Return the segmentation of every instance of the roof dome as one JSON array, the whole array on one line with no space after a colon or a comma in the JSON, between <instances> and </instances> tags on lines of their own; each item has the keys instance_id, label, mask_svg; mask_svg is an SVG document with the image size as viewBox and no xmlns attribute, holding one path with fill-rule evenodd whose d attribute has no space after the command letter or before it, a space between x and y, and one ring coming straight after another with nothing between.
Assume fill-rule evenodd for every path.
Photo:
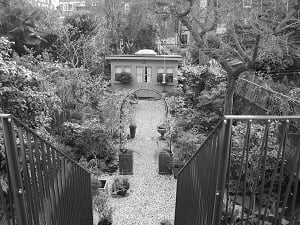
<instances>
[{"instance_id":1,"label":"roof dome","mask_svg":"<svg viewBox=\"0 0 300 225\"><path fill-rule=\"evenodd\" d=\"M137 55L157 55L157 54L154 50L148 49L143 49L138 51L134 54Z\"/></svg>"}]
</instances>

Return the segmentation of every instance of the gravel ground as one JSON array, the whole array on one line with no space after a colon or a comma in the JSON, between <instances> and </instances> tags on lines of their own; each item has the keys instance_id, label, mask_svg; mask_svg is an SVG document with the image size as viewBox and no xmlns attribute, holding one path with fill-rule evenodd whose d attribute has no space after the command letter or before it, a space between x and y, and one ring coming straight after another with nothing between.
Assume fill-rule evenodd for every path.
<instances>
[{"instance_id":1,"label":"gravel ground","mask_svg":"<svg viewBox=\"0 0 300 225\"><path fill-rule=\"evenodd\" d=\"M158 139L159 134L155 128L163 121L164 113L164 105L162 101L155 101L139 100L136 115L136 121L137 127L136 134L136 138L129 141L127 145L129 149L133 150L133 175L127 175L130 183L129 196L122 198L113 198L109 195L109 205L113 207L113 225L159 225L161 220L168 219L173 223L175 215L176 181L172 175L158 175L158 154L161 149L166 146L166 142ZM110 189L114 177L119 176L118 172L112 175L105 175L100 177L107 179Z\"/></svg>"}]
</instances>

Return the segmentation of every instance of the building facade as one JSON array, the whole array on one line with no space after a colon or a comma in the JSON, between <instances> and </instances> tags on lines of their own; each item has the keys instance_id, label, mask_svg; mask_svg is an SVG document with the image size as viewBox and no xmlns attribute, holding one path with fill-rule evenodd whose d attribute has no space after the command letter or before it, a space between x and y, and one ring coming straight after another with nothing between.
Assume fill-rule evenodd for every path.
<instances>
[{"instance_id":1,"label":"building facade","mask_svg":"<svg viewBox=\"0 0 300 225\"><path fill-rule=\"evenodd\" d=\"M117 55L106 57L107 60L110 60L111 68L111 83L112 87L116 90L131 89L145 89L144 91L138 93L138 97L154 97L152 90L160 93L167 92L171 92L175 90L177 83L177 71L179 62L183 58L179 55L158 55L152 50L145 49L137 52L133 55ZM130 74L132 79L129 83L123 83L117 78L120 73L125 72ZM150 90L148 92L146 89Z\"/></svg>"},{"instance_id":2,"label":"building facade","mask_svg":"<svg viewBox=\"0 0 300 225\"><path fill-rule=\"evenodd\" d=\"M39 7L53 10L57 9L57 8L59 5L59 0L29 0L30 3L34 6L35 6Z\"/></svg>"}]
</instances>

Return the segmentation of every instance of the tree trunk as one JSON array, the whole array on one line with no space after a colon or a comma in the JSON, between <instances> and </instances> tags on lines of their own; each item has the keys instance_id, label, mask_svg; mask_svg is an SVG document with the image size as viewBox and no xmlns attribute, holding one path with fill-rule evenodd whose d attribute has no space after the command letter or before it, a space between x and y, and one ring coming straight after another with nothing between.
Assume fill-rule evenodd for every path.
<instances>
[{"instance_id":1,"label":"tree trunk","mask_svg":"<svg viewBox=\"0 0 300 225\"><path fill-rule=\"evenodd\" d=\"M226 91L224 103L224 115L232 115L233 109L233 99L236 83L237 79L234 78L232 74L228 74L228 78L226 87Z\"/></svg>"}]
</instances>

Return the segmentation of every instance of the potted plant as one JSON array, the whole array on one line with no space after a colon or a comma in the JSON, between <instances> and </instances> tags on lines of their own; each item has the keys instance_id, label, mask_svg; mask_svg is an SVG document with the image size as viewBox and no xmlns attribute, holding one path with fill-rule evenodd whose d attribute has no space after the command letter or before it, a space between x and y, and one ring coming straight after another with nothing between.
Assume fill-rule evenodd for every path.
<instances>
[{"instance_id":1,"label":"potted plant","mask_svg":"<svg viewBox=\"0 0 300 225\"><path fill-rule=\"evenodd\" d=\"M161 134L160 138L161 140L165 140L164 134L166 133L167 127L165 124L162 124L157 127L157 131Z\"/></svg>"},{"instance_id":2,"label":"potted plant","mask_svg":"<svg viewBox=\"0 0 300 225\"><path fill-rule=\"evenodd\" d=\"M138 127L134 124L130 124L132 125L129 125L130 133L130 138L135 138L136 131L136 127Z\"/></svg>"},{"instance_id":3,"label":"potted plant","mask_svg":"<svg viewBox=\"0 0 300 225\"><path fill-rule=\"evenodd\" d=\"M112 186L112 196L115 197L118 195L123 197L126 196L127 191L129 188L129 183L128 178L120 177L118 177L114 179Z\"/></svg>"},{"instance_id":4,"label":"potted plant","mask_svg":"<svg viewBox=\"0 0 300 225\"><path fill-rule=\"evenodd\" d=\"M108 194L108 187L107 180L105 179L99 179L93 176L91 180L92 195L94 196L98 194L100 192L105 192L103 193Z\"/></svg>"},{"instance_id":5,"label":"potted plant","mask_svg":"<svg viewBox=\"0 0 300 225\"><path fill-rule=\"evenodd\" d=\"M133 156L132 151L126 148L122 148L120 149L119 160L119 171L120 175L132 175L133 173Z\"/></svg>"},{"instance_id":6,"label":"potted plant","mask_svg":"<svg viewBox=\"0 0 300 225\"><path fill-rule=\"evenodd\" d=\"M131 73L123 71L124 72L118 73L117 72L115 79L116 81L120 81L122 83L131 83L132 81L132 77Z\"/></svg>"}]
</instances>

